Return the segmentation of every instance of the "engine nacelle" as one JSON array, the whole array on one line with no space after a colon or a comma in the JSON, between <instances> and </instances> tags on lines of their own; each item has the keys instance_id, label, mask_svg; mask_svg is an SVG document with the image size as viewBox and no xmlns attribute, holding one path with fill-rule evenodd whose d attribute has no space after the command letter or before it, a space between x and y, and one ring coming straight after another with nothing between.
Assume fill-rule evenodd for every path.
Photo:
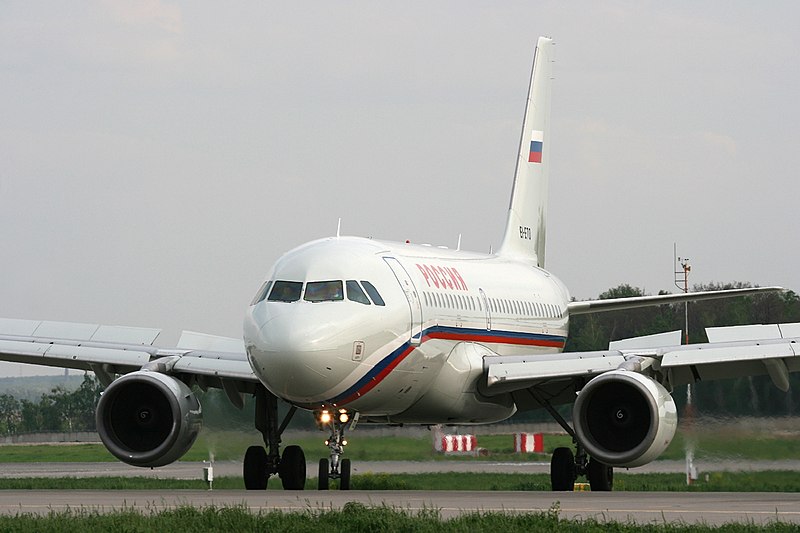
<instances>
[{"instance_id":1,"label":"engine nacelle","mask_svg":"<svg viewBox=\"0 0 800 533\"><path fill-rule=\"evenodd\" d=\"M101 396L96 413L96 422L99 435L106 448L120 460L134 466L155 467L170 464L185 454L194 442L202 425L202 413L199 401L186 384L172 377L156 372L140 370L126 375L114 381Z\"/></svg>"},{"instance_id":2,"label":"engine nacelle","mask_svg":"<svg viewBox=\"0 0 800 533\"><path fill-rule=\"evenodd\" d=\"M573 409L573 420L578 441L594 459L611 466L634 467L646 464L657 458L667 447L674 436L677 426L677 410L673 398L661 384L639 373L622 370L615 370L600 375L591 380L579 393Z\"/></svg>"}]
</instances>

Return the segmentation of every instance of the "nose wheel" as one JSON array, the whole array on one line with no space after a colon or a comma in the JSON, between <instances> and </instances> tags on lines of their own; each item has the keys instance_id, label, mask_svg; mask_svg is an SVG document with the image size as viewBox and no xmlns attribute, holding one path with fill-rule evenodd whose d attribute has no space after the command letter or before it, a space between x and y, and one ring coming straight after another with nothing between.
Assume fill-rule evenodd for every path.
<instances>
[{"instance_id":1,"label":"nose wheel","mask_svg":"<svg viewBox=\"0 0 800 533\"><path fill-rule=\"evenodd\" d=\"M319 426L330 431L330 436L326 441L330 454L330 458L322 458L319 462L318 490L329 490L330 479L339 480L339 490L350 490L351 459L342 458L347 441L345 437L345 430L350 422L350 417L346 410L342 409L335 412L324 410L315 414Z\"/></svg>"}]
</instances>

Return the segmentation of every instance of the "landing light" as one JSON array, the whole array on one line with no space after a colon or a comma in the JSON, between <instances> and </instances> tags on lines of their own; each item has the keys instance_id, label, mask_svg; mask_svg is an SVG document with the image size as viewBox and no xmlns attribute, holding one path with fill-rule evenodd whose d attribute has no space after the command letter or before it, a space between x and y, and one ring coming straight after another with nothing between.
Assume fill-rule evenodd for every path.
<instances>
[{"instance_id":1,"label":"landing light","mask_svg":"<svg viewBox=\"0 0 800 533\"><path fill-rule=\"evenodd\" d=\"M331 420L331 416L329 412L327 411L323 411L320 415L320 422L323 424L328 424Z\"/></svg>"},{"instance_id":2,"label":"landing light","mask_svg":"<svg viewBox=\"0 0 800 533\"><path fill-rule=\"evenodd\" d=\"M349 419L349 415L346 413L340 413L339 416L339 421L342 423L346 423Z\"/></svg>"}]
</instances>

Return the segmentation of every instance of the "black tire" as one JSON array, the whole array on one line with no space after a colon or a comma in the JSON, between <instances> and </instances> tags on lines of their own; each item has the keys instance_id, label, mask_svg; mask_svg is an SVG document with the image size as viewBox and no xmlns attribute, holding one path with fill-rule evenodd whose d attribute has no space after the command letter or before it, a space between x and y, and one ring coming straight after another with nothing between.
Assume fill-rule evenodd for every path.
<instances>
[{"instance_id":1,"label":"black tire","mask_svg":"<svg viewBox=\"0 0 800 533\"><path fill-rule=\"evenodd\" d=\"M243 477L246 490L266 490L268 481L267 466L267 453L264 447L260 446L250 446L246 451L243 464Z\"/></svg>"},{"instance_id":2,"label":"black tire","mask_svg":"<svg viewBox=\"0 0 800 533\"><path fill-rule=\"evenodd\" d=\"M613 467L607 465L591 458L588 464L587 475L590 485L592 491L613 491Z\"/></svg>"},{"instance_id":3,"label":"black tire","mask_svg":"<svg viewBox=\"0 0 800 533\"><path fill-rule=\"evenodd\" d=\"M325 458L321 458L319 462L318 483L318 489L322 491L323 490L329 490L329 460Z\"/></svg>"},{"instance_id":4,"label":"black tire","mask_svg":"<svg viewBox=\"0 0 800 533\"><path fill-rule=\"evenodd\" d=\"M351 468L351 459L342 459L340 466L340 481L339 486L340 490L350 490Z\"/></svg>"},{"instance_id":5,"label":"black tire","mask_svg":"<svg viewBox=\"0 0 800 533\"><path fill-rule=\"evenodd\" d=\"M574 483L577 478L576 469L573 452L570 448L560 447L554 450L551 461L551 485L553 491L574 491Z\"/></svg>"},{"instance_id":6,"label":"black tire","mask_svg":"<svg viewBox=\"0 0 800 533\"><path fill-rule=\"evenodd\" d=\"M305 457L301 447L294 445L286 447L282 455L279 472L282 482L284 490L302 490L305 488L306 474L306 468Z\"/></svg>"}]
</instances>

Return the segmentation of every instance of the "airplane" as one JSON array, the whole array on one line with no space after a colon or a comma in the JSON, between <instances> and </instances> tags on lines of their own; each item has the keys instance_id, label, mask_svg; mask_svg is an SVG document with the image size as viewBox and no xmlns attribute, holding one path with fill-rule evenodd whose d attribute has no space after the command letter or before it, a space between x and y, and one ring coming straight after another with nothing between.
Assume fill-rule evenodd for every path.
<instances>
[{"instance_id":1,"label":"airplane","mask_svg":"<svg viewBox=\"0 0 800 533\"><path fill-rule=\"evenodd\" d=\"M255 427L263 436L264 446L249 446L243 460L243 478L246 489L265 490L271 476L278 475L285 490L303 490L306 479L305 452L297 445L282 446L283 431L298 410L312 411L318 425L329 433L327 457L319 459L319 490L328 489L330 480L338 480L339 489L350 489L351 463L344 455L346 436L360 424L419 425L488 424L508 419L520 410L546 409L573 439L575 446L555 449L550 466L552 490L571 490L578 475L586 475L593 490L612 490L614 468L640 466L657 458L670 442L677 427L677 409L669 391L685 384L740 375L769 374L778 387L788 389L788 372L800 370L795 343L800 334L797 325L777 326L754 341L741 331L718 331L713 343L683 346L673 336L633 339L599 352L563 353L571 315L780 291L780 286L574 302L564 284L544 267L550 151L550 115L553 39L540 37L536 47L504 237L496 253L478 253L431 246L337 235L307 243L285 253L272 267L245 314L242 340L185 331L175 348L156 347L157 329L0 318L0 359L92 371L106 387L96 409L97 432L107 449L120 460L138 467L159 467L178 460L192 445L201 427L202 408L191 388L220 388L234 405L242 407L246 395L255 397ZM555 406L573 403L572 422L563 418ZM291 406L283 418L278 413L279 399Z\"/></svg>"}]
</instances>

